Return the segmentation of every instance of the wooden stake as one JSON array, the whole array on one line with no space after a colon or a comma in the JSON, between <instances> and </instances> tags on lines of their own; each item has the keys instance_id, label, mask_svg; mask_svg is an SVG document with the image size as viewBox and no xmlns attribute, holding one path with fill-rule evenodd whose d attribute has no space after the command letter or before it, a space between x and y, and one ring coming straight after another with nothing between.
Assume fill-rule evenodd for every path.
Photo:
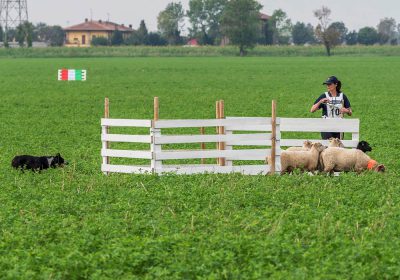
<instances>
[{"instance_id":1,"label":"wooden stake","mask_svg":"<svg viewBox=\"0 0 400 280\"><path fill-rule=\"evenodd\" d=\"M204 142L201 142L200 144L201 150L205 150L206 148L206 146ZM205 135L205 128L203 127L200 128L200 133L201 135ZM203 157L201 160L201 164L205 164L205 160Z\"/></svg>"},{"instance_id":2,"label":"wooden stake","mask_svg":"<svg viewBox=\"0 0 400 280\"><path fill-rule=\"evenodd\" d=\"M224 109L224 102L225 101L221 100L219 102L219 119L223 119L225 118ZM225 130L224 126L220 126L219 129L219 134L221 135L225 134ZM225 150L225 142L220 142L219 145L219 150ZM220 158L219 161L220 166L225 166L225 158Z\"/></svg>"},{"instance_id":3,"label":"wooden stake","mask_svg":"<svg viewBox=\"0 0 400 280\"><path fill-rule=\"evenodd\" d=\"M150 165L151 165L152 170L153 174L156 174L157 172L161 172L162 168L162 162L156 160L156 153L161 152L161 145L156 145L156 137L159 137L161 133L161 130L155 128L155 124L159 119L159 101L158 97L154 97L153 104L153 113L152 128L150 129L151 141L151 149L152 157Z\"/></svg>"},{"instance_id":4,"label":"wooden stake","mask_svg":"<svg viewBox=\"0 0 400 280\"><path fill-rule=\"evenodd\" d=\"M219 119L220 117L220 101L216 101L216 119ZM220 130L219 126L217 126L216 129L216 134L219 134ZM216 145L216 149L219 150L220 146L219 142L217 142ZM219 158L217 158L216 161L217 164L219 164Z\"/></svg>"},{"instance_id":5,"label":"wooden stake","mask_svg":"<svg viewBox=\"0 0 400 280\"><path fill-rule=\"evenodd\" d=\"M104 116L105 118L109 118L110 114L109 113L109 99L107 98L105 98L105 102L104 107L105 105L104 112ZM109 132L109 127L107 125L106 129L108 135ZM109 147L109 142L105 142L107 143L107 150ZM108 156L107 159L109 160ZM108 162L107 163L108 165Z\"/></svg>"},{"instance_id":6,"label":"wooden stake","mask_svg":"<svg viewBox=\"0 0 400 280\"><path fill-rule=\"evenodd\" d=\"M272 130L272 135L271 154L270 173L268 174L273 175L275 174L275 163L276 151L276 102L274 99L272 102L272 114L271 118Z\"/></svg>"},{"instance_id":7,"label":"wooden stake","mask_svg":"<svg viewBox=\"0 0 400 280\"><path fill-rule=\"evenodd\" d=\"M159 120L159 102L158 97L154 97L154 119L152 120L157 121ZM154 122L153 124L153 129L154 127Z\"/></svg>"},{"instance_id":8,"label":"wooden stake","mask_svg":"<svg viewBox=\"0 0 400 280\"><path fill-rule=\"evenodd\" d=\"M110 114L109 113L109 100L106 96L104 104L104 118L109 118ZM105 157L103 161L104 164L108 164L110 163L110 159L109 157ZM109 149L110 145L111 144L107 141L106 140L104 147L102 148ZM105 133L108 134L109 134L109 128L107 125L105 128ZM109 175L109 172L106 172L106 175Z\"/></svg>"}]
</instances>

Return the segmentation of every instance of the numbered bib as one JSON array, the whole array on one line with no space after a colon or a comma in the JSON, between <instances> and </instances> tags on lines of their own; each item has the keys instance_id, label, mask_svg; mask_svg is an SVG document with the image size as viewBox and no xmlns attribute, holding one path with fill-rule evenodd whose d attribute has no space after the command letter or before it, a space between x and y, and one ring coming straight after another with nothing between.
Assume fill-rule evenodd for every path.
<instances>
[{"instance_id":1,"label":"numbered bib","mask_svg":"<svg viewBox=\"0 0 400 280\"><path fill-rule=\"evenodd\" d=\"M330 102L326 103L327 109L327 118L342 118L343 116L341 112L340 111L341 108L343 108L343 102L344 102L343 98L343 94L341 93L336 97L329 96L329 95L326 91L325 94L327 99L328 97L329 101Z\"/></svg>"}]
</instances>

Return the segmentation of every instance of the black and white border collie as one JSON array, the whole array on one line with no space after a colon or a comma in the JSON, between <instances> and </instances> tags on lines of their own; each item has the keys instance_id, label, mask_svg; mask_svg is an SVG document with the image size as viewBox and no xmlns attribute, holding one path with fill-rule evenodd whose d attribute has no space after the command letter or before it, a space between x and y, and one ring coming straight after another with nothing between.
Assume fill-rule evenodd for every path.
<instances>
[{"instance_id":1,"label":"black and white border collie","mask_svg":"<svg viewBox=\"0 0 400 280\"><path fill-rule=\"evenodd\" d=\"M63 158L61 157L60 153L58 153L54 156L42 156L38 157L34 156L26 155L15 156L12 161L12 166L16 169L38 171L52 167L53 168L57 167L61 167L63 166L65 162Z\"/></svg>"}]
</instances>

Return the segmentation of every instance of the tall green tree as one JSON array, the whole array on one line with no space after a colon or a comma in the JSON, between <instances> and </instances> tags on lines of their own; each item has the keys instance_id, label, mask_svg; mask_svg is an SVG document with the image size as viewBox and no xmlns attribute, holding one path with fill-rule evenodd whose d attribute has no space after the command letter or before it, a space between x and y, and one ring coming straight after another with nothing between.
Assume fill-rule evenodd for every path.
<instances>
[{"instance_id":1,"label":"tall green tree","mask_svg":"<svg viewBox=\"0 0 400 280\"><path fill-rule=\"evenodd\" d=\"M378 42L379 41L379 37L378 33L375 28L371 27L363 27L365 28L361 28L358 33L358 43L366 45L372 45Z\"/></svg>"},{"instance_id":2,"label":"tall green tree","mask_svg":"<svg viewBox=\"0 0 400 280\"><path fill-rule=\"evenodd\" d=\"M292 30L292 25L291 21L283 10L279 9L274 11L269 22L271 30L272 28L273 34L273 44L288 44L291 36Z\"/></svg>"},{"instance_id":3,"label":"tall green tree","mask_svg":"<svg viewBox=\"0 0 400 280\"><path fill-rule=\"evenodd\" d=\"M148 31L144 20L141 20L139 28L135 31L132 34L126 41L125 43L129 45L146 45L147 43Z\"/></svg>"},{"instance_id":4,"label":"tall green tree","mask_svg":"<svg viewBox=\"0 0 400 280\"><path fill-rule=\"evenodd\" d=\"M33 31L34 29L33 24L27 21L24 22L17 26L16 31L16 35L15 37L20 46L21 47L22 47L26 44L27 47L32 47L33 37Z\"/></svg>"},{"instance_id":5,"label":"tall green tree","mask_svg":"<svg viewBox=\"0 0 400 280\"><path fill-rule=\"evenodd\" d=\"M53 25L55 26L49 26L47 36L47 43L51 45L52 46L61 46L64 44L65 36L65 32L62 27L58 25Z\"/></svg>"},{"instance_id":6,"label":"tall green tree","mask_svg":"<svg viewBox=\"0 0 400 280\"><path fill-rule=\"evenodd\" d=\"M175 3L172 2L167 5L166 9L160 12L157 19L158 23L158 28L161 33L167 40L171 45L177 45L182 43L181 32L183 28L183 23L185 14L181 2Z\"/></svg>"},{"instance_id":7,"label":"tall green tree","mask_svg":"<svg viewBox=\"0 0 400 280\"><path fill-rule=\"evenodd\" d=\"M139 27L137 31L139 35L142 35L140 36L144 37L148 35L148 30L144 20L141 20Z\"/></svg>"},{"instance_id":8,"label":"tall green tree","mask_svg":"<svg viewBox=\"0 0 400 280\"><path fill-rule=\"evenodd\" d=\"M124 41L122 32L119 30L115 29L115 31L113 33L111 40L111 45L115 46L119 46L123 44Z\"/></svg>"},{"instance_id":9,"label":"tall green tree","mask_svg":"<svg viewBox=\"0 0 400 280\"><path fill-rule=\"evenodd\" d=\"M0 42L4 41L3 40L4 32L2 27L0 24Z\"/></svg>"},{"instance_id":10,"label":"tall green tree","mask_svg":"<svg viewBox=\"0 0 400 280\"><path fill-rule=\"evenodd\" d=\"M396 33L396 23L395 19L391 18L383 18L385 19L381 19L377 27L377 30L379 38L379 43L382 44L390 43L395 39L396 39L397 34Z\"/></svg>"},{"instance_id":11,"label":"tall green tree","mask_svg":"<svg viewBox=\"0 0 400 280\"><path fill-rule=\"evenodd\" d=\"M316 38L325 46L328 57L331 55L331 49L340 43L339 38L340 38L340 34L335 28L331 28L330 25L331 20L330 18L331 10L327 7L323 6L322 8L314 11L314 16L318 19L319 23L316 28L315 31Z\"/></svg>"},{"instance_id":12,"label":"tall green tree","mask_svg":"<svg viewBox=\"0 0 400 280\"><path fill-rule=\"evenodd\" d=\"M338 43L339 44L341 44L345 42L346 36L348 32L348 30L344 23L342 22L334 22L330 24L329 29L332 29L336 31L339 35L338 39L337 37Z\"/></svg>"},{"instance_id":13,"label":"tall green tree","mask_svg":"<svg viewBox=\"0 0 400 280\"><path fill-rule=\"evenodd\" d=\"M189 10L187 11L187 15L192 26L189 29L191 38L196 38L202 44L214 44L218 42L221 38L221 30L220 30L222 14L228 0L189 0Z\"/></svg>"},{"instance_id":14,"label":"tall green tree","mask_svg":"<svg viewBox=\"0 0 400 280\"><path fill-rule=\"evenodd\" d=\"M297 45L303 45L307 43L312 43L315 41L313 28L311 24L306 24L302 22L298 22L293 26L292 31L292 35L293 43Z\"/></svg>"},{"instance_id":15,"label":"tall green tree","mask_svg":"<svg viewBox=\"0 0 400 280\"><path fill-rule=\"evenodd\" d=\"M34 40L36 40L40 42L44 42L51 46L62 46L64 43L65 37L65 33L62 27L57 25L53 26L50 26L44 23L39 23L34 26L34 31L33 36Z\"/></svg>"},{"instance_id":16,"label":"tall green tree","mask_svg":"<svg viewBox=\"0 0 400 280\"><path fill-rule=\"evenodd\" d=\"M222 20L222 26L223 34L229 38L230 43L239 47L240 56L244 56L246 52L246 49L254 47L259 37L260 27L260 22L259 15L262 5L254 0L229 0L223 13Z\"/></svg>"}]
</instances>

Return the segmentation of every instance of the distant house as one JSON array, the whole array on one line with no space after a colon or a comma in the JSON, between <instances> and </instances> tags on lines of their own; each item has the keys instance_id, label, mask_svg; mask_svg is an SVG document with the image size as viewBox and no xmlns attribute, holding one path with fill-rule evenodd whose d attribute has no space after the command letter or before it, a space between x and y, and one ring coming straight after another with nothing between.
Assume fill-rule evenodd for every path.
<instances>
[{"instance_id":1,"label":"distant house","mask_svg":"<svg viewBox=\"0 0 400 280\"><path fill-rule=\"evenodd\" d=\"M124 39L130 36L134 31L132 28L132 25L126 26L117 24L112 22L99 20L100 21L94 21L86 19L83 23L65 28L64 29L66 34L65 41L65 46L70 47L89 47L93 39L97 37L103 37L111 40L113 33L117 30L122 32Z\"/></svg>"}]
</instances>

